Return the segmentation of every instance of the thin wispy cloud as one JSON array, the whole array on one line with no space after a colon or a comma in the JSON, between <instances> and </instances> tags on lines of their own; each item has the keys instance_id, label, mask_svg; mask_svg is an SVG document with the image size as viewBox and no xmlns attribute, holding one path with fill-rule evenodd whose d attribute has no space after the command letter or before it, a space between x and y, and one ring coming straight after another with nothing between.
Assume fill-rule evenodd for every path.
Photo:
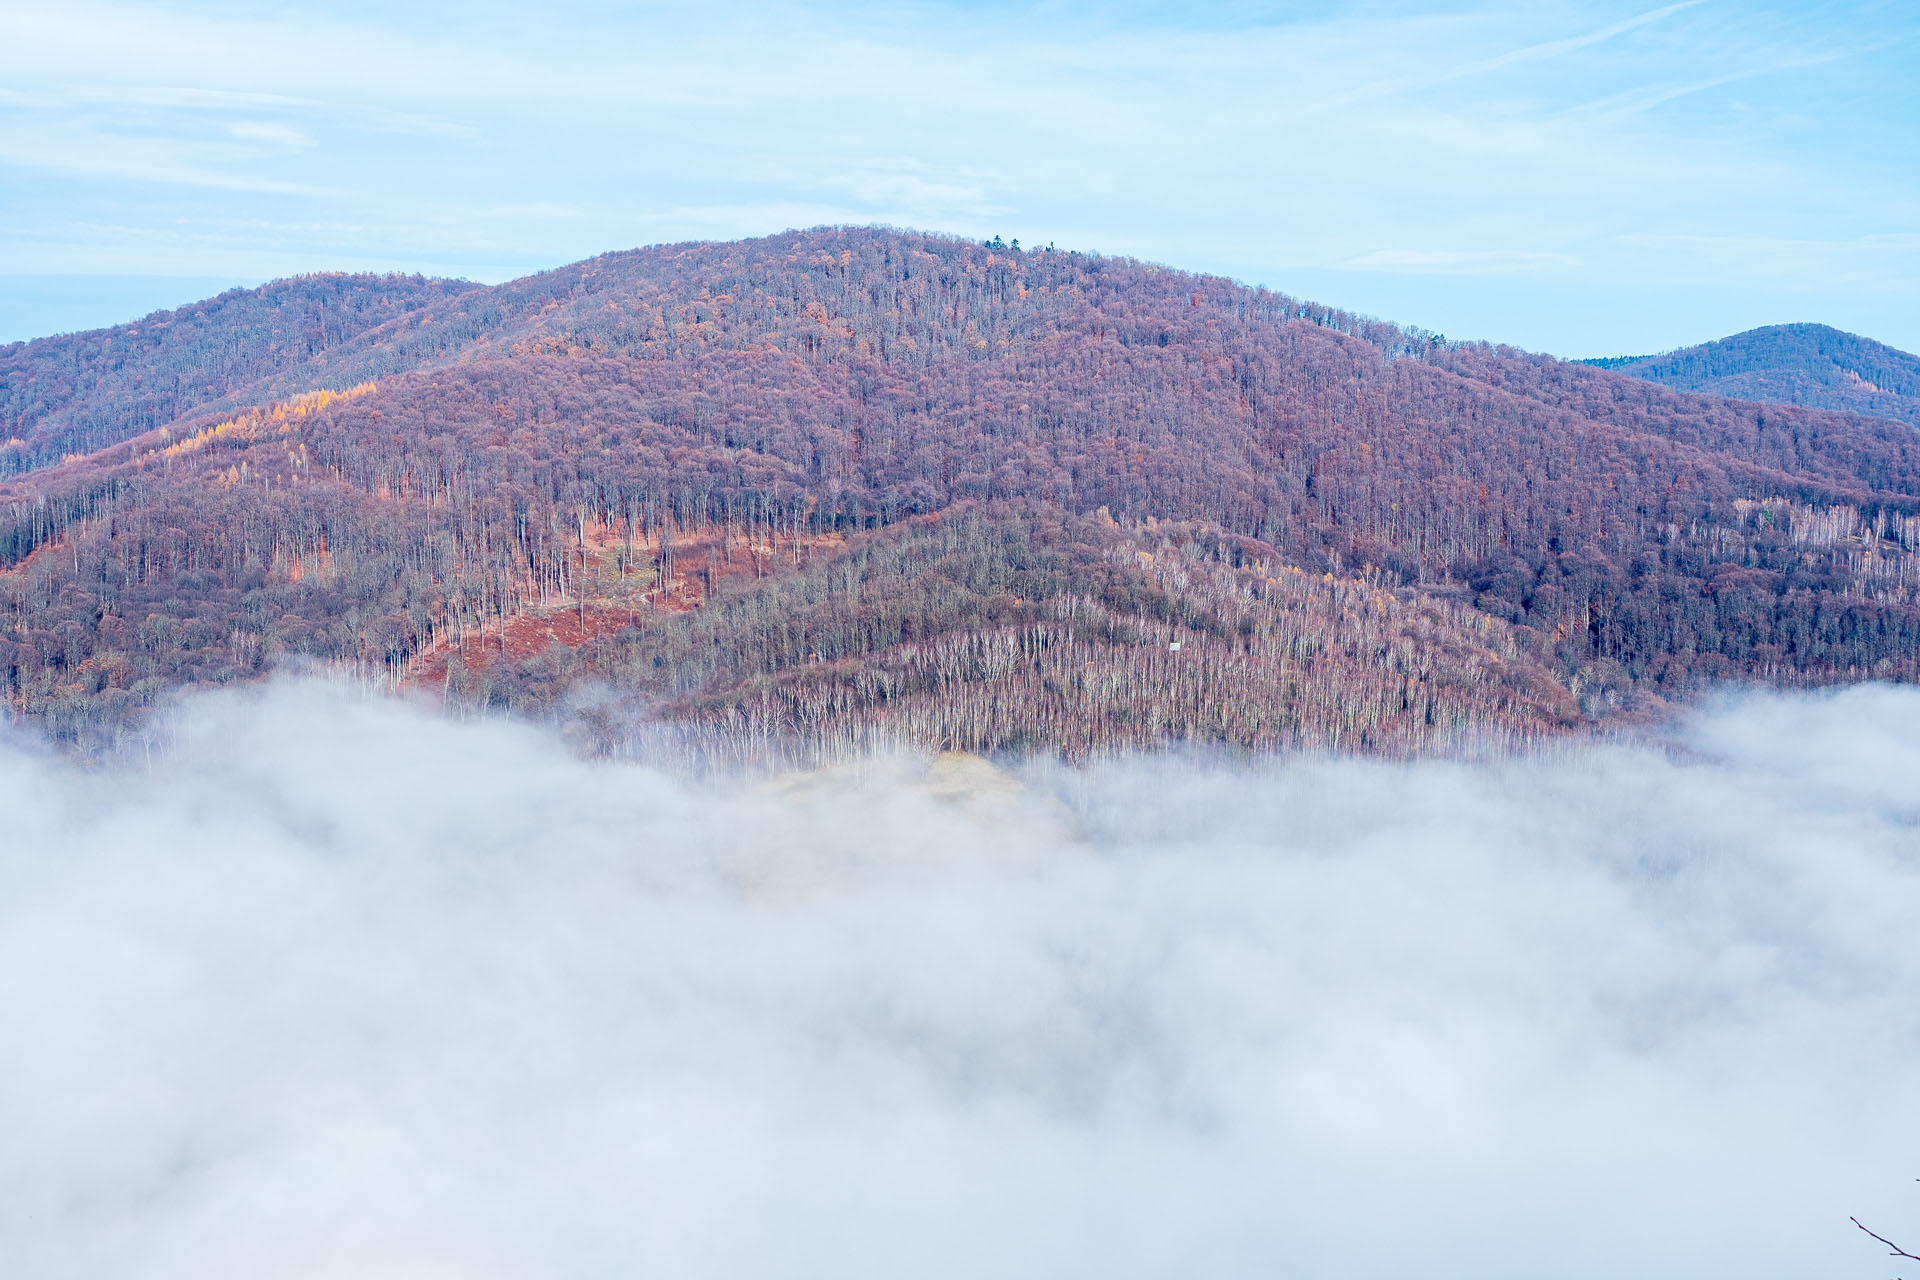
<instances>
[{"instance_id":1,"label":"thin wispy cloud","mask_svg":"<svg viewBox=\"0 0 1920 1280\"><path fill-rule=\"evenodd\" d=\"M64 96L68 105L101 104L170 108L222 112L308 112L326 109L327 103L321 99L292 97L282 94L171 86L84 86ZM55 106L55 100L41 99L41 106Z\"/></svg>"},{"instance_id":2,"label":"thin wispy cloud","mask_svg":"<svg viewBox=\"0 0 1920 1280\"><path fill-rule=\"evenodd\" d=\"M1837 61L1858 54L1859 50L1838 50L1825 53L1787 58L1713 77L1648 86L1628 91L1588 105L1581 109L1589 114L1622 117L1644 113L1680 98L1728 85L1767 76L1780 75Z\"/></svg>"},{"instance_id":3,"label":"thin wispy cloud","mask_svg":"<svg viewBox=\"0 0 1920 1280\"><path fill-rule=\"evenodd\" d=\"M1464 70L1461 74L1479 74L1522 62L1537 61L1593 46L1702 4L1707 0L1682 0L1678 3L1668 5L1582 35L1530 45L1474 65Z\"/></svg>"},{"instance_id":4,"label":"thin wispy cloud","mask_svg":"<svg viewBox=\"0 0 1920 1280\"><path fill-rule=\"evenodd\" d=\"M1692 264L1696 277L1710 278L1717 271L1736 269L1780 280L1795 280L1814 276L1845 285L1912 294L1920 291L1920 233L1892 233L1845 240L1734 235L1650 234L1626 238L1632 246L1650 251L1676 253ZM1890 262L1900 266L1890 277L1883 274Z\"/></svg>"},{"instance_id":5,"label":"thin wispy cloud","mask_svg":"<svg viewBox=\"0 0 1920 1280\"><path fill-rule=\"evenodd\" d=\"M1596 45L1706 2L1702 0L1681 1L1581 35L1535 43L1449 69L1438 70L1424 76L1375 82L1343 101L1356 101L1367 96L1383 96L1447 84L1526 64L1545 61Z\"/></svg>"},{"instance_id":6,"label":"thin wispy cloud","mask_svg":"<svg viewBox=\"0 0 1920 1280\"><path fill-rule=\"evenodd\" d=\"M1492 273L1528 272L1546 268L1578 267L1581 261L1572 255L1518 251L1503 252L1498 250L1456 252L1405 250L1380 250L1355 256L1340 263L1342 268L1360 271L1406 271L1426 274L1473 275Z\"/></svg>"},{"instance_id":7,"label":"thin wispy cloud","mask_svg":"<svg viewBox=\"0 0 1920 1280\"><path fill-rule=\"evenodd\" d=\"M1493 4L1462 7L1423 3L1310 17L1241 6L1164 19L1142 9L751 6L721 24L689 6L549 8L536 21L494 4L463 9L461 19L316 6L240 19L201 7L68 6L25 13L1 53L0 156L12 190L0 224L0 273L123 271L120 261L64 229L144 207L156 228L195 224L215 196L231 203L224 248L198 236L155 245L150 272L217 273L264 254L294 270L382 260L404 269L471 270L492 280L637 242L773 232L778 219L893 222L1123 253L1232 274L1428 326L1583 355L1713 336L1661 327L1706 308L1722 331L1795 312L1920 346L1905 304L1913 270L1896 257L1842 294L1813 276L1761 286L1739 269L1710 276L1633 235L1873 236L1920 215L1920 145L1898 126L1911 113L1917 16L1801 5ZM365 232L267 244L245 228L285 222L288 202L325 205L325 221ZM498 232L529 204L592 212ZM1626 306L1614 294L1631 284L1648 300ZM1689 293L1660 297L1684 273ZM1514 292L1529 280L1556 298Z\"/></svg>"}]
</instances>

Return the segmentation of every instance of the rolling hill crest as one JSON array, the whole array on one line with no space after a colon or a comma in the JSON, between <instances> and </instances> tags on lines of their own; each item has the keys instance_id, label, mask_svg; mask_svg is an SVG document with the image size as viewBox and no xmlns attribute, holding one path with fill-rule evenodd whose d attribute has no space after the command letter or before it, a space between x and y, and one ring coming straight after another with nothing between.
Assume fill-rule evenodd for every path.
<instances>
[{"instance_id":1,"label":"rolling hill crest","mask_svg":"<svg viewBox=\"0 0 1920 1280\"><path fill-rule=\"evenodd\" d=\"M1886 418L1920 427L1920 357L1824 325L1802 324L1764 327L1705 344L1653 356L1602 359L1588 362L1681 390L1748 400L1830 409Z\"/></svg>"},{"instance_id":2,"label":"rolling hill crest","mask_svg":"<svg viewBox=\"0 0 1920 1280\"><path fill-rule=\"evenodd\" d=\"M831 229L620 253L491 288L407 278L322 277L225 296L182 318L0 349L6 478L0 482L0 675L9 705L73 741L111 741L175 686L251 678L292 657L336 662L461 703L560 717L601 750L648 740L706 758L745 758L774 744L815 758L878 744L1080 753L1182 741L1247 748L1332 747L1402 754L1572 731L1731 679L1793 684L1920 675L1920 436L1888 418L1688 395L1618 372L1430 336L1270 293L1138 262L867 229Z\"/></svg>"}]
</instances>

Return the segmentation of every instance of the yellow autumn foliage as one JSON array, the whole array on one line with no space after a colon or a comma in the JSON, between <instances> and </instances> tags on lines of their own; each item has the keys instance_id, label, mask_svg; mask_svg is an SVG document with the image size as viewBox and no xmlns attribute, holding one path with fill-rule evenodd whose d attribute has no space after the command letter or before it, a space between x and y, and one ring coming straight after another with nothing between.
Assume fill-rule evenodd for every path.
<instances>
[{"instance_id":1,"label":"yellow autumn foliage","mask_svg":"<svg viewBox=\"0 0 1920 1280\"><path fill-rule=\"evenodd\" d=\"M172 458L196 451L218 441L243 442L256 441L270 434L288 435L297 421L320 411L335 403L364 395L374 391L376 383L370 381L339 391L321 389L304 393L289 400L264 408L251 409L237 416L201 430L188 437L157 450L161 457Z\"/></svg>"}]
</instances>

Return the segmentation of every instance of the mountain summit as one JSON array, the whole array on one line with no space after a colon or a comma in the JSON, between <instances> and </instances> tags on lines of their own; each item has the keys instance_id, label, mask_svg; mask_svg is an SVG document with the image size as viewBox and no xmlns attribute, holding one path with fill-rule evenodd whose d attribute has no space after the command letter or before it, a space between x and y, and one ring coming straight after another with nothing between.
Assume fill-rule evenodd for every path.
<instances>
[{"instance_id":1,"label":"mountain summit","mask_svg":"<svg viewBox=\"0 0 1920 1280\"><path fill-rule=\"evenodd\" d=\"M1652 356L1599 359L1587 362L1681 390L1748 400L1807 406L1878 416L1920 426L1920 357L1850 333L1816 323L1762 327L1709 343Z\"/></svg>"},{"instance_id":2,"label":"mountain summit","mask_svg":"<svg viewBox=\"0 0 1920 1280\"><path fill-rule=\"evenodd\" d=\"M336 662L461 703L563 717L601 750L642 743L722 760L778 749L818 758L872 745L1080 753L1182 740L1247 748L1329 747L1401 754L1571 731L1730 679L1796 684L1920 675L1920 452L1909 426L1876 418L1684 395L1618 372L1429 335L1226 281L1128 260L869 229L823 229L756 240L621 252L490 288L397 277L313 277L237 293L121 328L1 348L0 685L13 708L74 741L112 740L172 687L250 678L291 657Z\"/></svg>"}]
</instances>

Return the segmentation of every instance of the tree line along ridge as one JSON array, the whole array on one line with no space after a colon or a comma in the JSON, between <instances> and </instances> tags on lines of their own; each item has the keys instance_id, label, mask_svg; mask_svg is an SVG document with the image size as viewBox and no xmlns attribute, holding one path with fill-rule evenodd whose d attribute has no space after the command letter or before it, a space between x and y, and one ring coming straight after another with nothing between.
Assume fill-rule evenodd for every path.
<instances>
[{"instance_id":1,"label":"tree line along ridge","mask_svg":"<svg viewBox=\"0 0 1920 1280\"><path fill-rule=\"evenodd\" d=\"M400 277L314 277L241 292L127 327L0 348L0 692L14 712L77 744L133 735L169 689L252 678L288 659L327 661L470 708L505 708L558 719L598 751L656 747L721 760L778 748L817 758L882 744L1081 753L1186 741L1250 749L1325 747L1402 754L1561 734L1638 715L1727 679L1791 685L1915 677L1920 648L1920 441L1911 425L1868 415L1693 395L1609 370L1429 335L1224 281L1120 259L878 230L828 228L753 241L633 250L492 287Z\"/></svg>"}]
</instances>

